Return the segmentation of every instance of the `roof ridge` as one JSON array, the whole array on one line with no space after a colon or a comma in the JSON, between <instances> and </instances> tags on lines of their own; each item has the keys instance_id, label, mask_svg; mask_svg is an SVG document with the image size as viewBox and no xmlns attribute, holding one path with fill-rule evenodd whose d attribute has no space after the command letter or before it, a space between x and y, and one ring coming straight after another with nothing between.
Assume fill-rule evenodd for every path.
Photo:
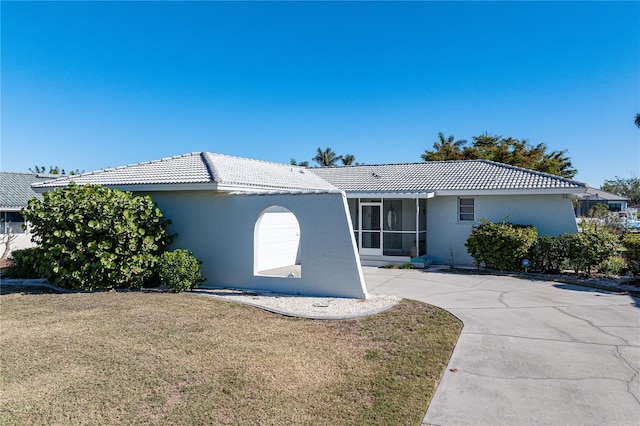
<instances>
[{"instance_id":1,"label":"roof ridge","mask_svg":"<svg viewBox=\"0 0 640 426\"><path fill-rule=\"evenodd\" d=\"M210 177L211 181L219 183L219 172L211 158L212 153L204 151L201 151L200 155Z\"/></svg>"},{"instance_id":2,"label":"roof ridge","mask_svg":"<svg viewBox=\"0 0 640 426\"><path fill-rule=\"evenodd\" d=\"M238 156L224 154L211 152L204 152L207 154L214 156L223 157L231 159L237 159L266 164L281 166L290 167L300 169L308 169L305 167L272 161L269 161Z\"/></svg>"}]
</instances>

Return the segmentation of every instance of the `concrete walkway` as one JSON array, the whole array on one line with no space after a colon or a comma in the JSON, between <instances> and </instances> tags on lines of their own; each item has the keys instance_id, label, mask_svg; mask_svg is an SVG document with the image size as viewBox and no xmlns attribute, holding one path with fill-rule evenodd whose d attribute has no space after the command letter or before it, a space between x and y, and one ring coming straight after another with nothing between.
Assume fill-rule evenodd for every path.
<instances>
[{"instance_id":1,"label":"concrete walkway","mask_svg":"<svg viewBox=\"0 0 640 426\"><path fill-rule=\"evenodd\" d=\"M563 424L578 425L640 425L640 298L567 284L495 276L452 274L415 270L395 270L363 267L367 287L371 292L397 295L442 307L463 321L464 327L444 376L424 418L424 424L443 425L473 424L480 425Z\"/></svg>"}]
</instances>

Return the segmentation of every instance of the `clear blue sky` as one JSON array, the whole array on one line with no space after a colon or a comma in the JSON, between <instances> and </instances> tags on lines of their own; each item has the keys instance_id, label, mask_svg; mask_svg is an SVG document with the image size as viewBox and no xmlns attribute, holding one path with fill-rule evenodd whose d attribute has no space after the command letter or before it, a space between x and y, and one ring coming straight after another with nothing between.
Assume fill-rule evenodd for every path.
<instances>
[{"instance_id":1,"label":"clear blue sky","mask_svg":"<svg viewBox=\"0 0 640 426\"><path fill-rule=\"evenodd\" d=\"M207 151L279 162L310 160L318 147L330 147L339 154L353 154L360 163L417 162L425 149L431 149L439 131L463 140L485 132L546 144L550 150L566 150L579 172L576 178L598 188L606 178L640 176L640 130L633 125L634 115L640 111L640 2L409 2L405 3L331 2L227 2L1 2L1 169L7 171L27 171L37 165L92 171L196 151Z\"/></svg>"}]
</instances>

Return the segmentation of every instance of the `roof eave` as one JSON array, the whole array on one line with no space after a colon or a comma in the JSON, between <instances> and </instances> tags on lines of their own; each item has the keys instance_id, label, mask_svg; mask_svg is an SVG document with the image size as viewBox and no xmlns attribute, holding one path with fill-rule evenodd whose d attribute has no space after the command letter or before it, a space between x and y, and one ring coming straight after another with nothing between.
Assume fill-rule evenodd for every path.
<instances>
[{"instance_id":1,"label":"roof eave","mask_svg":"<svg viewBox=\"0 0 640 426\"><path fill-rule=\"evenodd\" d=\"M345 191L347 198L390 198L405 199L403 198L413 199L417 198L424 199L431 198L435 196L435 192L431 191Z\"/></svg>"},{"instance_id":2,"label":"roof eave","mask_svg":"<svg viewBox=\"0 0 640 426\"><path fill-rule=\"evenodd\" d=\"M574 188L536 188L526 189L522 188L518 189L477 189L471 190L467 189L457 190L440 190L436 191L436 196L449 196L472 195L476 196L487 195L562 195L575 194L577 195L585 193L586 189L585 187L578 187Z\"/></svg>"}]
</instances>

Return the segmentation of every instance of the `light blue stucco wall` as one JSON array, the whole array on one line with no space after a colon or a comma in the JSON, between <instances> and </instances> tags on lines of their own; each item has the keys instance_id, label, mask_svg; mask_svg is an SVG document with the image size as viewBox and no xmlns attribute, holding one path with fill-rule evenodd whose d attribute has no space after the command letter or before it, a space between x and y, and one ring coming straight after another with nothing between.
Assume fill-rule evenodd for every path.
<instances>
[{"instance_id":1,"label":"light blue stucco wall","mask_svg":"<svg viewBox=\"0 0 640 426\"><path fill-rule=\"evenodd\" d=\"M464 245L471 231L474 224L478 224L481 217L496 222L500 221L508 215L507 221L517 224L534 225L537 229L539 235L558 235L578 232L571 200L560 195L517 195L495 196L475 196L475 214L476 222L458 222L458 196L437 196L428 200L427 205L427 256L437 264L472 265L473 260L466 250Z\"/></svg>"},{"instance_id":2,"label":"light blue stucco wall","mask_svg":"<svg viewBox=\"0 0 640 426\"><path fill-rule=\"evenodd\" d=\"M202 271L207 280L204 286L265 290L300 295L366 298L367 294L345 198L342 194L266 195L219 195L206 191L151 192L149 194L167 217L174 221L168 230L178 234L172 248L186 248L202 261ZM270 206L281 206L291 211L297 218L300 228L300 242L301 278L294 278L258 276L254 275L254 227L261 213Z\"/></svg>"}]
</instances>

